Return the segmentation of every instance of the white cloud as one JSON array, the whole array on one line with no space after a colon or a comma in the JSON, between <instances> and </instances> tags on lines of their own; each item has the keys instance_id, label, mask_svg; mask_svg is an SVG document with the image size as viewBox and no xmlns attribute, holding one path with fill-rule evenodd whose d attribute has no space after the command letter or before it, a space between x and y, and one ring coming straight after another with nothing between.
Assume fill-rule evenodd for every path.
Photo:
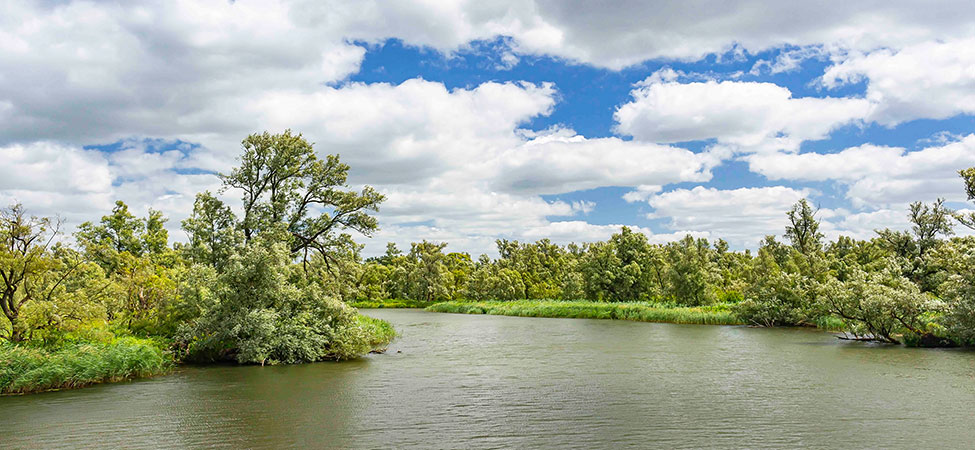
<instances>
[{"instance_id":1,"label":"white cloud","mask_svg":"<svg viewBox=\"0 0 975 450\"><path fill-rule=\"evenodd\" d=\"M448 52L465 46L472 40L509 36L514 51L519 54L549 55L573 61L617 69L652 59L696 60L708 54L755 52L785 45L797 46L824 45L832 49L870 50L885 47L901 47L923 41L949 38L970 33L973 16L971 5L964 1L939 2L918 8L916 3L907 1L868 1L829 4L741 0L716 4L703 1L640 2L626 1L607 4L600 2L569 2L557 0L511 1L467 2L357 2L352 6L315 1L304 2L298 7L308 22L349 24L349 28L366 29L373 38L399 37L410 43L429 46Z\"/></svg>"},{"instance_id":2,"label":"white cloud","mask_svg":"<svg viewBox=\"0 0 975 450\"><path fill-rule=\"evenodd\" d=\"M491 185L504 190L549 194L588 189L604 186L627 186L647 184L661 185L685 181L708 181L711 177L711 169L722 162L718 154L706 153L696 153L676 147L627 141L616 138L589 139L575 134L570 130L559 130L552 133L539 135L519 146L506 150L496 158L496 164L491 174Z\"/></svg>"},{"instance_id":3,"label":"white cloud","mask_svg":"<svg viewBox=\"0 0 975 450\"><path fill-rule=\"evenodd\" d=\"M789 89L770 83L726 81L714 81L683 83L655 75L637 85L631 94L634 99L618 108L614 116L617 122L617 131L643 141L654 142L678 142L716 139L718 143L739 151L771 151L778 150L795 151L803 141L824 139L833 129L856 122L869 114L871 106L866 100L853 98L793 98Z\"/></svg>"},{"instance_id":4,"label":"white cloud","mask_svg":"<svg viewBox=\"0 0 975 450\"><path fill-rule=\"evenodd\" d=\"M97 219L111 210L115 201L120 199L128 203L135 213L143 215L151 208L163 211L172 218L167 225L171 233L177 232L180 221L189 214L196 193L207 189L215 191L219 186L219 179L213 174L181 174L169 170L181 165L185 158L179 150L160 153L143 153L138 143L114 153L105 154L99 151L42 142L29 145L14 144L0 148L0 157L4 162L0 167L0 205L5 206L18 202L23 204L30 214L41 216L58 216L65 220L63 231L70 233L82 222Z\"/></svg>"},{"instance_id":5,"label":"white cloud","mask_svg":"<svg viewBox=\"0 0 975 450\"><path fill-rule=\"evenodd\" d=\"M39 213L67 215L71 220L96 219L119 197L141 212L152 206L171 216L171 229L189 212L194 193L218 186L218 178L192 169L227 171L239 151L238 141L249 132L290 128L304 132L322 153L339 153L353 168L351 182L375 184L391 197L382 210L383 237L419 239L438 235L462 245L488 247L496 235L528 237L540 233L605 237L613 225L591 225L565 218L598 211L599 204L546 202L539 195L609 186L641 186L627 195L627 201L657 200L658 214L686 212L665 200L680 195L661 190L672 183L710 181L713 168L734 151L796 150L803 140L821 139L837 127L871 117L886 124L921 115L938 117L971 111L970 40L972 17L965 1L918 8L910 2L846 3L824 10L820 6L743 1L719 6L688 3L575 4L551 1L434 2L422 1L174 1L155 4L136 2L7 2L0 5L0 150L7 164L0 168L0 201L22 200ZM836 84L869 77L867 98L793 98L788 89L770 84L681 79L676 71L660 71L634 90L634 99L618 111L619 130L636 140L579 136L566 125L535 134L520 128L533 119L550 114L558 101L556 86L544 83L486 83L449 90L441 83L415 79L398 84L340 83L360 68L367 46L392 38L449 53L468 48L473 40L501 38L499 65L509 68L527 55L546 55L617 70L652 58L694 60L708 54L728 52L732 59L763 49L796 46L770 65L772 71L787 71L820 50L837 61L824 80ZM901 176L851 185L851 195L870 202L873 189L909 193L947 188L941 175L915 180ZM160 152L142 146L145 138L196 143L201 146ZM719 144L705 154L660 144L711 138ZM673 229L710 231L697 219L672 216ZM85 151L80 146L121 141L125 144L116 152ZM910 64L946 67L940 74Z\"/></svg>"},{"instance_id":6,"label":"white cloud","mask_svg":"<svg viewBox=\"0 0 975 450\"><path fill-rule=\"evenodd\" d=\"M822 79L824 85L830 88L867 79L866 99L877 105L869 119L888 126L919 118L943 119L959 114L975 114L975 37L944 42L933 41L920 43L900 49L884 49L866 53L857 53L846 56L827 69Z\"/></svg>"},{"instance_id":7,"label":"white cloud","mask_svg":"<svg viewBox=\"0 0 975 450\"><path fill-rule=\"evenodd\" d=\"M814 181L837 180L848 186L847 197L857 206L877 206L908 203L914 201L931 201L938 197L944 197L951 201L964 201L964 187L956 171L975 165L975 134L971 134L956 141L913 151L898 147L882 147L868 144L829 154L810 153L794 154L778 153L750 155L746 158L751 170L774 180Z\"/></svg>"},{"instance_id":8,"label":"white cloud","mask_svg":"<svg viewBox=\"0 0 975 450\"><path fill-rule=\"evenodd\" d=\"M692 189L679 189L654 195L648 199L648 204L655 209L648 217L652 219L667 218L670 229L708 232L715 237L723 238L733 245L748 248L754 248L764 236L769 234L780 235L784 232L787 220L786 213L797 201L810 195L810 191L780 186L752 188L743 188L727 190L699 186Z\"/></svg>"}]
</instances>

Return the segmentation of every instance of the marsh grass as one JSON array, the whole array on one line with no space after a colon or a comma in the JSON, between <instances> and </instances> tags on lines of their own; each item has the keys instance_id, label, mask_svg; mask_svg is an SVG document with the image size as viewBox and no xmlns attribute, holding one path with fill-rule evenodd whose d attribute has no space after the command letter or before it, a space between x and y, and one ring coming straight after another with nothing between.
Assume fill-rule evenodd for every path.
<instances>
[{"instance_id":1,"label":"marsh grass","mask_svg":"<svg viewBox=\"0 0 975 450\"><path fill-rule=\"evenodd\" d=\"M372 351L383 351L388 345L397 335L394 329L390 323L386 321L359 314L357 318L359 326L365 331L368 337L368 341Z\"/></svg>"},{"instance_id":2,"label":"marsh grass","mask_svg":"<svg viewBox=\"0 0 975 450\"><path fill-rule=\"evenodd\" d=\"M443 302L432 305L426 309L434 312L501 315L528 317L574 318L605 319L684 324L739 325L744 324L723 304L698 307L682 307L670 305L641 302L630 302L610 303L583 301L563 301L542 300L532 301Z\"/></svg>"},{"instance_id":3,"label":"marsh grass","mask_svg":"<svg viewBox=\"0 0 975 450\"><path fill-rule=\"evenodd\" d=\"M93 384L126 380L165 373L174 366L172 356L150 340L124 336L106 343L74 343L56 349L0 343L0 394L15 394L81 387Z\"/></svg>"},{"instance_id":4,"label":"marsh grass","mask_svg":"<svg viewBox=\"0 0 975 450\"><path fill-rule=\"evenodd\" d=\"M357 308L426 308L436 303L416 300L402 299L387 299L389 300L370 301L366 300L362 301L357 301L349 303L350 306Z\"/></svg>"}]
</instances>

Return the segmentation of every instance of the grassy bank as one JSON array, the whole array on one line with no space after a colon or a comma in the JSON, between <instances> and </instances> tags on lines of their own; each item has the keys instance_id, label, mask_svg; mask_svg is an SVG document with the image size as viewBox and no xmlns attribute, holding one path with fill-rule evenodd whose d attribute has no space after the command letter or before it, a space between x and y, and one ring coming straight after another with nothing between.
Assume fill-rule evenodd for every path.
<instances>
[{"instance_id":1,"label":"grassy bank","mask_svg":"<svg viewBox=\"0 0 975 450\"><path fill-rule=\"evenodd\" d=\"M120 381L135 378L151 376L167 372L173 365L171 356L149 340L127 337L107 343L89 343L71 344L56 350L4 343L0 344L0 394L27 393L69 388L76 388L99 383Z\"/></svg>"},{"instance_id":2,"label":"grassy bank","mask_svg":"<svg viewBox=\"0 0 975 450\"><path fill-rule=\"evenodd\" d=\"M384 351L390 342L396 337L396 333L391 324L387 321L370 317L360 314L357 318L359 325L366 333L368 337L370 346L372 351Z\"/></svg>"},{"instance_id":3,"label":"grassy bank","mask_svg":"<svg viewBox=\"0 0 975 450\"><path fill-rule=\"evenodd\" d=\"M366 300L362 301L357 301L349 303L350 306L357 308L426 308L438 302L430 302L414 300L398 299L387 299L389 300L370 301Z\"/></svg>"},{"instance_id":4,"label":"grassy bank","mask_svg":"<svg viewBox=\"0 0 975 450\"><path fill-rule=\"evenodd\" d=\"M608 319L685 324L736 325L744 323L729 311L726 305L717 305L702 307L672 307L644 302L620 303L607 303L584 301L487 301L485 302L444 302L431 305L427 310L437 312L473 314L482 314L533 317Z\"/></svg>"}]
</instances>

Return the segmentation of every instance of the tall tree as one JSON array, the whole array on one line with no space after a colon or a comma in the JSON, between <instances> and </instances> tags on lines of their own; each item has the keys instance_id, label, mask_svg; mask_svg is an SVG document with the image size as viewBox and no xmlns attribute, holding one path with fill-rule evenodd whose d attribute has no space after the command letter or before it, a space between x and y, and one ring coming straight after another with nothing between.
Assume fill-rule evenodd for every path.
<instances>
[{"instance_id":1,"label":"tall tree","mask_svg":"<svg viewBox=\"0 0 975 450\"><path fill-rule=\"evenodd\" d=\"M930 205L923 204L922 202L915 202L910 205L910 220L912 224L912 230L918 243L919 251L922 256L935 245L937 244L939 235L949 236L953 234L951 219L953 211L944 206L944 199L940 198Z\"/></svg>"},{"instance_id":2,"label":"tall tree","mask_svg":"<svg viewBox=\"0 0 975 450\"><path fill-rule=\"evenodd\" d=\"M237 227L236 218L230 208L208 191L197 194L192 214L182 222L182 227L189 237L189 242L184 252L189 259L195 262L209 265L219 270L223 268L232 253L242 240Z\"/></svg>"},{"instance_id":3,"label":"tall tree","mask_svg":"<svg viewBox=\"0 0 975 450\"><path fill-rule=\"evenodd\" d=\"M791 210L787 213L790 223L786 228L785 237L789 239L793 247L801 253L808 256L813 253L821 250L823 234L819 230L820 223L815 218L816 211L810 205L807 200L803 198L793 206Z\"/></svg>"},{"instance_id":4,"label":"tall tree","mask_svg":"<svg viewBox=\"0 0 975 450\"><path fill-rule=\"evenodd\" d=\"M22 205L16 204L0 211L0 282L0 308L9 322L10 332L4 337L13 342L22 341L25 337L25 327L22 321L21 314L23 307L29 303L49 299L64 282L70 274L71 270L62 270L61 262L51 254L51 248L59 232L60 222L27 215Z\"/></svg>"},{"instance_id":5,"label":"tall tree","mask_svg":"<svg viewBox=\"0 0 975 450\"><path fill-rule=\"evenodd\" d=\"M353 230L368 236L378 228L377 220L367 212L377 210L384 197L371 187L366 185L360 192L353 191L346 185L349 166L341 163L337 155L329 155L323 160L318 157L312 145L300 135L287 130L280 134L261 133L248 136L242 143L244 153L240 159L240 165L223 177L225 186L242 190L244 215L241 225L245 240L249 242L260 233L276 233L286 240L293 256L301 255L306 262L310 251L318 252L328 265L331 259L330 250L340 244L337 233L341 230Z\"/></svg>"}]
</instances>

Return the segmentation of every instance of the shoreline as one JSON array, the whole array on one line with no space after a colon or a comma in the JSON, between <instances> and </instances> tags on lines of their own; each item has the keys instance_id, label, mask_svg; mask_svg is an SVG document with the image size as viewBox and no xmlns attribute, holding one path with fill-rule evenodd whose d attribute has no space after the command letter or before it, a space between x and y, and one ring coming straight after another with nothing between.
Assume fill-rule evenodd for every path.
<instances>
[{"instance_id":1,"label":"shoreline","mask_svg":"<svg viewBox=\"0 0 975 450\"><path fill-rule=\"evenodd\" d=\"M488 301L470 302L452 301L436 303L424 309L428 311L445 313L502 315L506 316L624 320L643 322L706 325L748 325L736 316L724 305L718 305L695 307L671 307L639 302L621 302L617 303L582 301L546 301L520 300L518 301Z\"/></svg>"}]
</instances>

